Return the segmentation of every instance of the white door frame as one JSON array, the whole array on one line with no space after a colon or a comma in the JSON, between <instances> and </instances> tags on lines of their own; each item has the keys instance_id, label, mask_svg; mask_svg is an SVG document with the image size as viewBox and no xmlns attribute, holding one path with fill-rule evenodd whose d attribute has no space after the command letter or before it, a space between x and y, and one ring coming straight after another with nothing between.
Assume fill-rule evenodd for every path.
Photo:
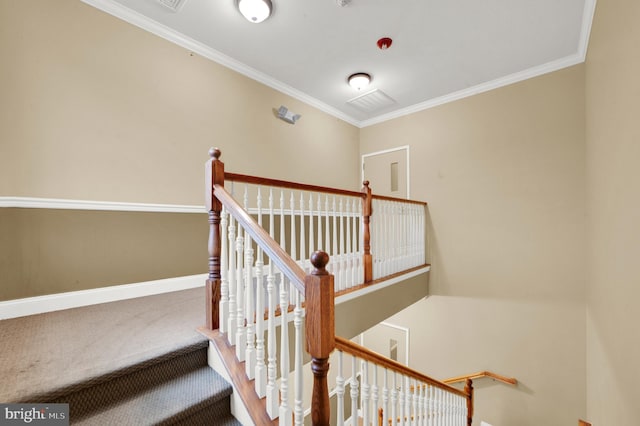
<instances>
[{"instance_id":1,"label":"white door frame","mask_svg":"<svg viewBox=\"0 0 640 426\"><path fill-rule=\"evenodd\" d=\"M405 333L405 359L404 364L409 367L410 343L410 328L401 326L388 322L384 321L377 324L401 331ZM360 346L366 347L365 344L365 340L364 336L366 332L366 330L359 335Z\"/></svg>"},{"instance_id":2,"label":"white door frame","mask_svg":"<svg viewBox=\"0 0 640 426\"><path fill-rule=\"evenodd\" d=\"M406 150L406 169L407 177L406 175L407 185L407 199L410 199L410 147L411 146L407 145L397 147L365 154L361 155L361 181L364 181L364 166L365 158L373 156L401 150Z\"/></svg>"}]
</instances>

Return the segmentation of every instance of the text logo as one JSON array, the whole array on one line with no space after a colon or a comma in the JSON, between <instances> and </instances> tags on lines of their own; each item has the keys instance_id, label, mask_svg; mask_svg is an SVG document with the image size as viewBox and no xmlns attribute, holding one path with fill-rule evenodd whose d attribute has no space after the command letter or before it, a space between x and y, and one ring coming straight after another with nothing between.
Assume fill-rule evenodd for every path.
<instances>
[{"instance_id":1,"label":"text logo","mask_svg":"<svg viewBox=\"0 0 640 426\"><path fill-rule=\"evenodd\" d=\"M69 426L69 404L0 404L0 426L11 425L26 425L49 426Z\"/></svg>"}]
</instances>

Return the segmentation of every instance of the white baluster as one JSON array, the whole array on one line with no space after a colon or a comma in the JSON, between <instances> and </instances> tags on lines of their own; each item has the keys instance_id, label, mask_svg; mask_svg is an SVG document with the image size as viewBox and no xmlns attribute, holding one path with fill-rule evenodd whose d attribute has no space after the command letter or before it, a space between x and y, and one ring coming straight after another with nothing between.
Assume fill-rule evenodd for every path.
<instances>
[{"instance_id":1,"label":"white baluster","mask_svg":"<svg viewBox=\"0 0 640 426\"><path fill-rule=\"evenodd\" d=\"M389 403L389 396L388 377L388 373L387 369L384 369L383 383L382 398L383 404L384 420L383 425L387 426L387 419L391 419L389 408L390 408Z\"/></svg>"},{"instance_id":2,"label":"white baluster","mask_svg":"<svg viewBox=\"0 0 640 426\"><path fill-rule=\"evenodd\" d=\"M408 391L404 384L403 376L400 376L400 382L398 396L399 411L400 411L399 419L399 424L402 426L406 425L405 421L407 413L406 412L405 398ZM395 379L395 374L394 377Z\"/></svg>"},{"instance_id":3,"label":"white baluster","mask_svg":"<svg viewBox=\"0 0 640 426\"><path fill-rule=\"evenodd\" d=\"M372 214L370 226L371 227L370 244L372 257L373 267L373 278L375 279L380 278L380 265L378 252L377 241L380 237L381 227L382 210L382 206L380 202L372 200Z\"/></svg>"},{"instance_id":4,"label":"white baluster","mask_svg":"<svg viewBox=\"0 0 640 426\"><path fill-rule=\"evenodd\" d=\"M397 418L398 416L397 409L398 392L397 387L397 375L395 371L392 372L393 384L391 394L391 410L392 422L392 426L397 426Z\"/></svg>"},{"instance_id":5,"label":"white baluster","mask_svg":"<svg viewBox=\"0 0 640 426\"><path fill-rule=\"evenodd\" d=\"M264 329L265 296L264 289L264 258L262 250L258 244L257 248L256 271L256 353L255 386L256 392L261 399L266 395L266 390L267 374L265 362ZM259 185L257 196L258 220L258 224L262 229L262 197L261 188Z\"/></svg>"},{"instance_id":6,"label":"white baluster","mask_svg":"<svg viewBox=\"0 0 640 426\"><path fill-rule=\"evenodd\" d=\"M360 229L359 236L357 240L354 237L354 241L358 242L357 254L358 253L357 259L358 265L357 280L357 284L364 283L364 264L363 260L364 252L364 236L361 228L363 220L363 209L362 202L358 202L356 208L357 206L358 218L358 227L354 227L354 232L356 232L356 229Z\"/></svg>"},{"instance_id":7,"label":"white baluster","mask_svg":"<svg viewBox=\"0 0 640 426\"><path fill-rule=\"evenodd\" d=\"M344 290L348 288L345 270L346 266L345 257L345 234L344 215L344 211L343 200L344 199L340 198L339 205L339 253L338 257L339 273L338 278L340 282L339 287Z\"/></svg>"},{"instance_id":8,"label":"white baluster","mask_svg":"<svg viewBox=\"0 0 640 426\"><path fill-rule=\"evenodd\" d=\"M373 374L372 397L372 419L377 419L378 417L379 400L378 385L378 367L376 364L372 364L373 368Z\"/></svg>"},{"instance_id":9,"label":"white baluster","mask_svg":"<svg viewBox=\"0 0 640 426\"><path fill-rule=\"evenodd\" d=\"M425 384L425 407L426 423L425 421L426 426L433 426L432 408L431 390L432 386L428 384Z\"/></svg>"},{"instance_id":10,"label":"white baluster","mask_svg":"<svg viewBox=\"0 0 640 426\"><path fill-rule=\"evenodd\" d=\"M337 409L336 417L337 421L337 426L344 426L344 405L345 383L343 368L343 351L337 351L338 361L338 368L336 380L336 387Z\"/></svg>"},{"instance_id":11,"label":"white baluster","mask_svg":"<svg viewBox=\"0 0 640 426\"><path fill-rule=\"evenodd\" d=\"M312 193L310 193L309 198L309 239L308 258L316 250L315 245L314 229L313 198ZM313 270L312 266L309 262L309 271Z\"/></svg>"},{"instance_id":12,"label":"white baluster","mask_svg":"<svg viewBox=\"0 0 640 426\"><path fill-rule=\"evenodd\" d=\"M301 192L300 197L300 258L299 256L300 261L299 264L303 270L307 270L307 254L305 253L306 247L306 226L305 222L304 199L304 193Z\"/></svg>"},{"instance_id":13,"label":"white baluster","mask_svg":"<svg viewBox=\"0 0 640 426\"><path fill-rule=\"evenodd\" d=\"M346 221L346 254L344 260L346 271L345 273L346 277L346 287L350 288L354 286L353 275L353 254L351 240L351 224L352 220L350 208L350 203L347 198L345 207Z\"/></svg>"},{"instance_id":14,"label":"white baluster","mask_svg":"<svg viewBox=\"0 0 640 426\"><path fill-rule=\"evenodd\" d=\"M333 257L333 253L330 253L331 247L330 236L330 232L329 209L329 200L328 195L325 198L325 245L324 243L325 251ZM327 268L330 270L331 266L331 261Z\"/></svg>"},{"instance_id":15,"label":"white baluster","mask_svg":"<svg viewBox=\"0 0 640 426\"><path fill-rule=\"evenodd\" d=\"M244 287L244 255L243 251L244 245L244 230L240 225L238 228L238 235L236 239L236 267L237 293L236 300L237 298L236 335L236 355L239 361L241 362L245 360L246 350L246 339L244 323L245 318L244 313L245 306Z\"/></svg>"},{"instance_id":16,"label":"white baluster","mask_svg":"<svg viewBox=\"0 0 640 426\"><path fill-rule=\"evenodd\" d=\"M352 277L351 279L353 286L359 285L361 280L358 274L358 265L359 261L358 246L358 211L358 207L354 198L351 204L351 235L351 245L350 249L351 253L352 266L351 273Z\"/></svg>"},{"instance_id":17,"label":"white baluster","mask_svg":"<svg viewBox=\"0 0 640 426\"><path fill-rule=\"evenodd\" d=\"M253 257L254 251L252 247L252 240L247 232L245 243L245 302L246 334L245 370L247 377L252 381L255 377L256 359L255 346L255 309L253 283Z\"/></svg>"},{"instance_id":18,"label":"white baluster","mask_svg":"<svg viewBox=\"0 0 640 426\"><path fill-rule=\"evenodd\" d=\"M333 227L332 231L333 241L332 252L331 256L339 259L338 245L337 230L337 219L336 198L337 197L333 196L332 205L332 217ZM337 275L339 274L339 262L331 262L332 266L331 270L332 274ZM342 289L342 284L339 279L334 282L335 287L336 285L336 290Z\"/></svg>"},{"instance_id":19,"label":"white baluster","mask_svg":"<svg viewBox=\"0 0 640 426\"><path fill-rule=\"evenodd\" d=\"M351 426L357 426L358 410L358 405L359 387L357 377L357 360L355 356L352 356L352 374L350 384L351 410Z\"/></svg>"},{"instance_id":20,"label":"white baluster","mask_svg":"<svg viewBox=\"0 0 640 426\"><path fill-rule=\"evenodd\" d=\"M418 401L419 397L418 396L420 392L420 384L417 380L413 386L413 394L411 398L411 411L413 411L413 421L411 422L411 426L418 426L418 419L420 415L420 411L418 409Z\"/></svg>"},{"instance_id":21,"label":"white baluster","mask_svg":"<svg viewBox=\"0 0 640 426\"><path fill-rule=\"evenodd\" d=\"M440 393L441 393L439 388L435 388L435 415L436 419L435 420L435 424L438 426L442 426L442 402L440 398L441 397Z\"/></svg>"},{"instance_id":22,"label":"white baluster","mask_svg":"<svg viewBox=\"0 0 640 426\"><path fill-rule=\"evenodd\" d=\"M280 326L281 340L280 358L281 364L280 393L279 421L282 426L291 426L291 409L289 404L288 385L288 377L290 372L289 363L289 346L288 325L287 318L288 314L289 298L288 287L283 272L280 270L280 280L279 284L280 290L281 328ZM280 239L282 247L286 251L284 212L284 192L281 191L280 205L281 209L280 234Z\"/></svg>"},{"instance_id":23,"label":"white baluster","mask_svg":"<svg viewBox=\"0 0 640 426\"><path fill-rule=\"evenodd\" d=\"M318 225L317 236L318 239L317 250L323 250L323 239L322 216L321 201L321 197L318 193L317 200L317 221Z\"/></svg>"},{"instance_id":24,"label":"white baluster","mask_svg":"<svg viewBox=\"0 0 640 426\"><path fill-rule=\"evenodd\" d=\"M420 396L419 394L420 400L419 404L420 408L420 417L421 421L420 424L421 424L425 426L427 425L427 418L426 414L427 410L427 405L426 390L427 386L425 383L421 383L420 386Z\"/></svg>"},{"instance_id":25,"label":"white baluster","mask_svg":"<svg viewBox=\"0 0 640 426\"><path fill-rule=\"evenodd\" d=\"M290 238L290 244L291 242L290 250L290 254L293 260L296 261L298 260L297 255L297 235L296 228L295 205L294 194L291 190L290 197L290 207L291 211L290 220L290 231L291 229ZM289 304L294 306L295 302L295 296L293 292L289 292Z\"/></svg>"},{"instance_id":26,"label":"white baluster","mask_svg":"<svg viewBox=\"0 0 640 426\"><path fill-rule=\"evenodd\" d=\"M269 317L267 320L267 379L267 413L272 420L278 416L278 389L276 386L276 336L275 307L276 303L275 286L275 276L273 270L273 260L269 259L269 265L267 275L267 293L269 300ZM269 231L273 235L273 209L271 209L269 220L271 224Z\"/></svg>"},{"instance_id":27,"label":"white baluster","mask_svg":"<svg viewBox=\"0 0 640 426\"><path fill-rule=\"evenodd\" d=\"M362 371L361 375L362 381L361 403L363 418L363 425L370 425L370 393L369 372L368 362L363 360L361 366Z\"/></svg>"},{"instance_id":28,"label":"white baluster","mask_svg":"<svg viewBox=\"0 0 640 426\"><path fill-rule=\"evenodd\" d=\"M404 423L406 425L411 425L411 391L409 387L409 376L404 376L404 414L407 419Z\"/></svg>"},{"instance_id":29,"label":"white baluster","mask_svg":"<svg viewBox=\"0 0 640 426\"><path fill-rule=\"evenodd\" d=\"M296 297L296 302L294 312L295 346L295 365L294 369L295 379L295 403L294 408L295 426L302 426L304 421L303 400L303 356L302 321L303 311L301 305L301 297L300 292L291 285L291 291L295 293Z\"/></svg>"},{"instance_id":30,"label":"white baluster","mask_svg":"<svg viewBox=\"0 0 640 426\"><path fill-rule=\"evenodd\" d=\"M221 272L221 292L219 316L219 328L221 333L227 333L228 327L229 305L229 293L228 270L228 250L227 246L228 232L227 228L228 220L228 212L223 207L221 214L221 262L220 266Z\"/></svg>"},{"instance_id":31,"label":"white baluster","mask_svg":"<svg viewBox=\"0 0 640 426\"><path fill-rule=\"evenodd\" d=\"M229 305L228 328L227 326L228 334L227 338L230 344L234 345L237 328L236 322L237 318L237 303L236 298L237 294L236 271L236 254L235 247L236 241L235 224L235 220L230 214L229 219L228 235L229 247L228 253L229 263Z\"/></svg>"},{"instance_id":32,"label":"white baluster","mask_svg":"<svg viewBox=\"0 0 640 426\"><path fill-rule=\"evenodd\" d=\"M279 413L280 422L287 425L291 425L291 408L289 402L288 383L288 379L290 371L289 354L289 338L287 316L289 301L288 286L283 277L280 283L280 298L281 320L281 340L280 359L281 363L280 388L280 400L281 398ZM281 271L281 278L283 276Z\"/></svg>"}]
</instances>

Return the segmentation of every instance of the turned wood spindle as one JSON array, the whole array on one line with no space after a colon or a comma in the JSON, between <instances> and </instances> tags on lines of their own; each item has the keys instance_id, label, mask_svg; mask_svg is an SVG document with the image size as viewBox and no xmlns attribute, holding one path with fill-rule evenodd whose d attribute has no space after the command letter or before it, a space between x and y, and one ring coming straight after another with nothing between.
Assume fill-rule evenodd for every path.
<instances>
[{"instance_id":1,"label":"turned wood spindle","mask_svg":"<svg viewBox=\"0 0 640 426\"><path fill-rule=\"evenodd\" d=\"M464 391L467 395L467 426L472 426L473 410L473 384L471 379L467 379L465 384Z\"/></svg>"},{"instance_id":2,"label":"turned wood spindle","mask_svg":"<svg viewBox=\"0 0 640 426\"><path fill-rule=\"evenodd\" d=\"M205 165L206 189L205 194L206 206L209 216L208 220L209 226L208 252L209 254L208 264L209 274L206 283L206 305L205 309L206 315L206 328L212 330L219 328L219 305L221 294L221 247L220 216L222 209L222 205L218 199L214 196L215 185L224 186L224 165L219 159L221 155L221 151L217 148L210 148L209 153L210 158Z\"/></svg>"},{"instance_id":3,"label":"turned wood spindle","mask_svg":"<svg viewBox=\"0 0 640 426\"><path fill-rule=\"evenodd\" d=\"M372 212L372 192L369 186L369 181L364 181L363 184L364 185L361 191L363 193L362 224L363 244L364 254L363 258L364 274L364 282L367 283L373 281L373 267L370 242L370 219Z\"/></svg>"}]
</instances>

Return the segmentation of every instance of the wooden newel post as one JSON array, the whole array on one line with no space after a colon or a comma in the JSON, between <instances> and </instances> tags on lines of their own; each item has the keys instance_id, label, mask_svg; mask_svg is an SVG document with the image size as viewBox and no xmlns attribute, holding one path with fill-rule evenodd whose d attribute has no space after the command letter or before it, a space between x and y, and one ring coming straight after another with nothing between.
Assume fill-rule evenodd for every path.
<instances>
[{"instance_id":1,"label":"wooden newel post","mask_svg":"<svg viewBox=\"0 0 640 426\"><path fill-rule=\"evenodd\" d=\"M314 377L311 405L311 415L312 425L317 426L329 425L330 414L329 395L327 376L329 369L328 359L335 346L334 290L334 277L327 272L325 268L329 261L329 255L322 251L316 251L311 256L311 262L315 269L305 278L305 292L306 306L305 321L307 350L312 359L311 366Z\"/></svg>"},{"instance_id":2,"label":"wooden newel post","mask_svg":"<svg viewBox=\"0 0 640 426\"><path fill-rule=\"evenodd\" d=\"M467 395L467 426L472 426L473 410L473 385L471 379L467 379L465 385L464 391Z\"/></svg>"},{"instance_id":3,"label":"wooden newel post","mask_svg":"<svg viewBox=\"0 0 640 426\"><path fill-rule=\"evenodd\" d=\"M369 181L363 181L364 186L361 191L363 193L362 220L362 228L364 251L363 263L364 269L364 283L372 282L373 278L373 268L370 243L370 219L372 212L372 193L369 187Z\"/></svg>"},{"instance_id":4,"label":"wooden newel post","mask_svg":"<svg viewBox=\"0 0 640 426\"><path fill-rule=\"evenodd\" d=\"M209 151L210 158L205 165L205 179L206 187L205 196L206 204L205 206L209 214L209 232L208 249L209 257L208 266L209 274L206 283L206 328L212 330L219 328L219 305L221 293L221 239L220 224L222 205L214 195L214 185L224 186L224 165L219 159L222 152L218 149L211 148Z\"/></svg>"}]
</instances>

